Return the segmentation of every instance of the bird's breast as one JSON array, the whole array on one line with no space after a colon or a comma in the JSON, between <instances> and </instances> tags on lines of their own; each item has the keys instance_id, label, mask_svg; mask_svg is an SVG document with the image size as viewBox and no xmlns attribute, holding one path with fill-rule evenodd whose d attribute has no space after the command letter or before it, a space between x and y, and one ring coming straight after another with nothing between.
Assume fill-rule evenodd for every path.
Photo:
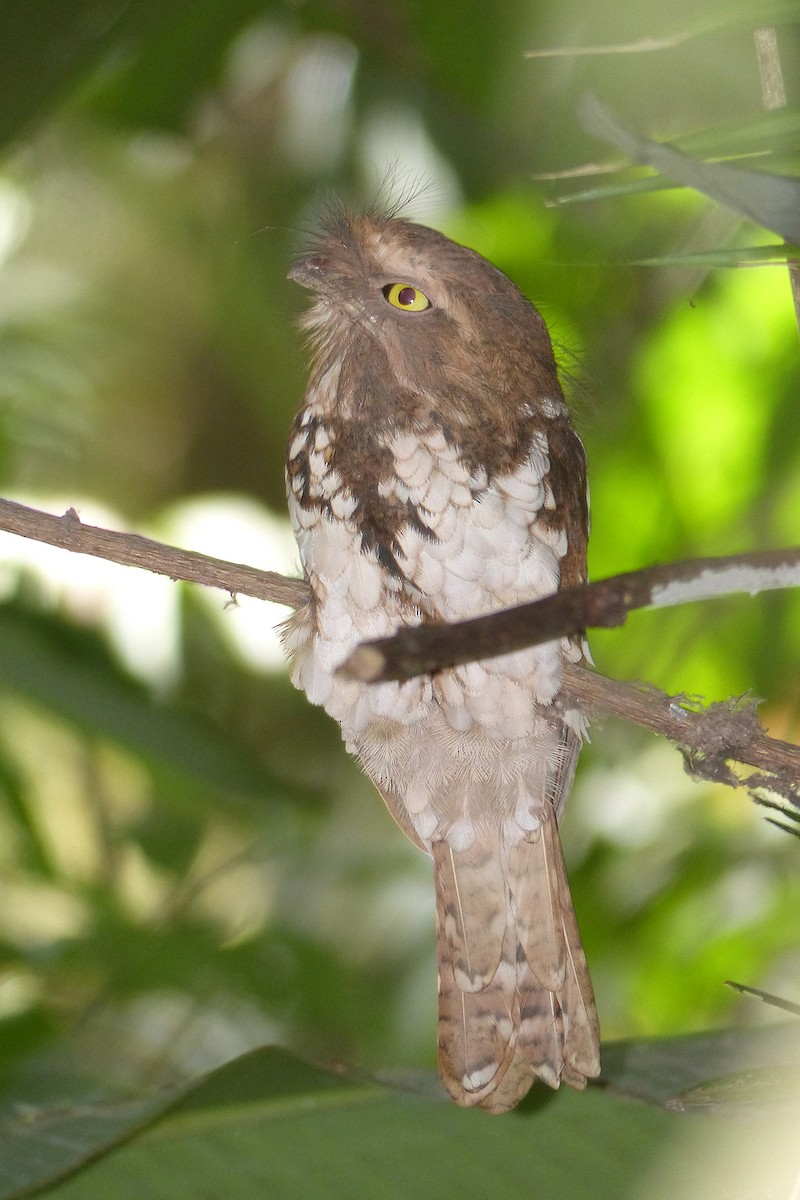
<instances>
[{"instance_id":1,"label":"bird's breast","mask_svg":"<svg viewBox=\"0 0 800 1200\"><path fill-rule=\"evenodd\" d=\"M524 461L511 473L489 479L484 471L471 470L440 428L384 433L369 462L354 463L341 451L349 436L310 405L297 419L290 442L287 472L290 508L304 567L315 598L305 638L295 646L294 682L341 723L345 737L351 742L370 725L424 726L435 710L444 718L444 729L460 735L476 727L495 739L526 738L534 727L538 706L551 703L558 689L563 647L555 643L438 673L437 677L370 686L337 677L336 668L361 641L391 635L398 627L428 620L458 621L546 595L558 588L560 560L566 550L565 536L538 517L553 503L547 481L549 462L545 438L533 437Z\"/></svg>"}]
</instances>

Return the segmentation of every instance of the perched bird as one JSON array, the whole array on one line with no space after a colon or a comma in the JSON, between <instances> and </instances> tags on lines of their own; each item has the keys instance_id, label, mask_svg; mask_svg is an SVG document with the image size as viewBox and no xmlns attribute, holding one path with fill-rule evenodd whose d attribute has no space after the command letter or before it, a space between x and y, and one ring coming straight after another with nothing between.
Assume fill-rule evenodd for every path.
<instances>
[{"instance_id":1,"label":"perched bird","mask_svg":"<svg viewBox=\"0 0 800 1200\"><path fill-rule=\"evenodd\" d=\"M573 908L558 833L584 729L580 714L555 711L563 662L582 659L581 639L567 639L400 683L366 684L336 675L337 668L360 641L389 635L402 625L457 621L534 599L584 580L588 521L584 450L569 420L544 319L511 281L484 258L434 231L391 215L339 213L329 217L312 250L295 262L289 277L314 292L314 304L302 321L314 344L310 383L290 433L287 464L288 502L312 599L289 620L285 634L294 684L332 716L405 834L434 859L439 980L439 1063L442 1082L456 1103L502 1113L518 1103L537 1076L554 1088L562 1081L580 1089L599 1072L599 1033L592 990Z\"/></svg>"}]
</instances>

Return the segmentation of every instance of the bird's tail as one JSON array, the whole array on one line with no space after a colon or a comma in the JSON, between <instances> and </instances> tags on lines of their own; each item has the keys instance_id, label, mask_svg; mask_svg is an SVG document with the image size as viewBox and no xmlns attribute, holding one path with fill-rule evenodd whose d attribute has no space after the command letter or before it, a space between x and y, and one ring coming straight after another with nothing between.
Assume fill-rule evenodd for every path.
<instances>
[{"instance_id":1,"label":"bird's tail","mask_svg":"<svg viewBox=\"0 0 800 1200\"><path fill-rule=\"evenodd\" d=\"M563 1082L579 1089L599 1073L599 1030L591 984L577 926L553 808L546 802L539 827L511 846L498 828L480 830L469 849L457 852L444 840L432 844L436 880L439 983L439 1068L443 1085L458 1104L497 1113L512 1109L524 1096L537 1076L556 1089Z\"/></svg>"}]
</instances>

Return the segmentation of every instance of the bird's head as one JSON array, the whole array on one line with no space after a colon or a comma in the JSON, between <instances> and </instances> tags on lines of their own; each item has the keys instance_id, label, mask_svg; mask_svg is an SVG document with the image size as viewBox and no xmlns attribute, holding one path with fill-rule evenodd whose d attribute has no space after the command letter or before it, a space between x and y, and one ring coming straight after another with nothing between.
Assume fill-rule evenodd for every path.
<instances>
[{"instance_id":1,"label":"bird's head","mask_svg":"<svg viewBox=\"0 0 800 1200\"><path fill-rule=\"evenodd\" d=\"M404 393L427 397L459 423L481 414L486 421L493 407L528 403L538 394L557 399L560 393L549 335L538 311L503 273L478 254L431 229L398 218L338 213L326 222L311 250L296 261L288 276L315 294L315 303L302 321L316 348L316 375L338 362L346 370L347 393L340 396L341 404L358 398L358 389L352 386L357 363L370 376L371 390L383 388L397 398Z\"/></svg>"}]
</instances>

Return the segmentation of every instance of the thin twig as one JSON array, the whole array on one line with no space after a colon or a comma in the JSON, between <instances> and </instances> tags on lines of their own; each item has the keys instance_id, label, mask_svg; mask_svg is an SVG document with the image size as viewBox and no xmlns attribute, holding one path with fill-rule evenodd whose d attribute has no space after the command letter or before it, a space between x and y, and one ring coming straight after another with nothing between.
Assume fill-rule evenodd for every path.
<instances>
[{"instance_id":1,"label":"thin twig","mask_svg":"<svg viewBox=\"0 0 800 1200\"><path fill-rule=\"evenodd\" d=\"M741 23L742 18L722 11L720 14L697 21L693 26L685 28L673 34L661 36L646 35L633 41L625 42L574 46L540 48L524 52L524 57L533 59L540 58L618 55L668 51L720 29Z\"/></svg>"},{"instance_id":2,"label":"thin twig","mask_svg":"<svg viewBox=\"0 0 800 1200\"><path fill-rule=\"evenodd\" d=\"M800 1006L783 998L754 987L736 982L732 980L726 980L725 985L730 987L742 994L752 996L773 1007L776 1007L800 1017Z\"/></svg>"}]
</instances>

